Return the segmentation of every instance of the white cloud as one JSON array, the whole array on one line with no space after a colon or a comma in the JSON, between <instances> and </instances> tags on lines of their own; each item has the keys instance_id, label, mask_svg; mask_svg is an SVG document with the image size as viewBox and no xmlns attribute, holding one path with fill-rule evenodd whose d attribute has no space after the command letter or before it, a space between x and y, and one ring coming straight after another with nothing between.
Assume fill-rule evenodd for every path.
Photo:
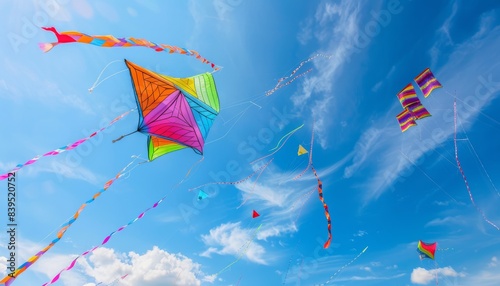
<instances>
[{"instance_id":1,"label":"white cloud","mask_svg":"<svg viewBox=\"0 0 500 286\"><path fill-rule=\"evenodd\" d=\"M0 256L0 272L2 276L6 275L7 273L7 258L3 256Z\"/></svg>"},{"instance_id":2,"label":"white cloud","mask_svg":"<svg viewBox=\"0 0 500 286\"><path fill-rule=\"evenodd\" d=\"M94 278L96 281L109 283L124 275L129 274L125 278L120 280L121 285L142 285L149 286L172 285L190 285L197 286L201 284L197 276L202 275L199 264L194 262L189 258L181 254L172 254L155 246L142 255L131 251L127 254L118 254L112 249L102 247L94 251L89 258L80 264L84 267L86 274Z\"/></svg>"},{"instance_id":3,"label":"white cloud","mask_svg":"<svg viewBox=\"0 0 500 286\"><path fill-rule=\"evenodd\" d=\"M465 274L461 273L457 273L452 267L436 268L437 269L428 270L420 267L413 269L411 276L411 282L417 284L425 285L436 279L440 276L453 277L465 277ZM480 284L475 284L478 285Z\"/></svg>"},{"instance_id":4,"label":"white cloud","mask_svg":"<svg viewBox=\"0 0 500 286\"><path fill-rule=\"evenodd\" d=\"M214 228L209 231L209 234L201 236L204 243L210 247L199 255L209 257L213 253L221 255L232 255L238 257L244 257L250 261L257 263L266 265L267 261L264 259L265 251L264 247L263 247L255 241L256 229L258 227L252 228L242 228L240 223L226 223Z\"/></svg>"}]
</instances>

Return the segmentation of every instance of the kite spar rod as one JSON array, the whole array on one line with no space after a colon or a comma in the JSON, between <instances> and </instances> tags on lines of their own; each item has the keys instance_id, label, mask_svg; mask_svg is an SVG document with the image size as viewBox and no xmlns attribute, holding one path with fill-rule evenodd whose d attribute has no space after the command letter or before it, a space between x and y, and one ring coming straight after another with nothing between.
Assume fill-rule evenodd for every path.
<instances>
[{"instance_id":1,"label":"kite spar rod","mask_svg":"<svg viewBox=\"0 0 500 286\"><path fill-rule=\"evenodd\" d=\"M131 135L137 132L139 130L135 130L135 131L129 133L121 136L118 138L114 140L112 140L112 143L114 143L122 139L127 136Z\"/></svg>"}]
</instances>

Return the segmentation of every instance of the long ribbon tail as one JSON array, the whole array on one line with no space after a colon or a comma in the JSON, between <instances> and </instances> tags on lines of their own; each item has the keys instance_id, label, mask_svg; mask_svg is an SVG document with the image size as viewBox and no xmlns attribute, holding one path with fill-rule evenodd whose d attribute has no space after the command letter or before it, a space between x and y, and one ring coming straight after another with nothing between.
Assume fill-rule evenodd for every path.
<instances>
[{"instance_id":1,"label":"long ribbon tail","mask_svg":"<svg viewBox=\"0 0 500 286\"><path fill-rule=\"evenodd\" d=\"M311 168L317 180L318 184L317 188L320 201L321 201L325 210L325 216L327 220L328 238L329 239L325 242L324 247L326 249L330 246L331 238L332 240L331 227L331 220L328 206L325 201L323 195L323 187L322 182L319 177L314 167L311 164Z\"/></svg>"},{"instance_id":2,"label":"long ribbon tail","mask_svg":"<svg viewBox=\"0 0 500 286\"><path fill-rule=\"evenodd\" d=\"M227 182L212 182L208 183L192 188L191 188L187 191L192 191L197 189L202 188L208 185L218 184L221 185L237 185L242 183L246 181L262 170L266 168L272 161L271 159L270 161L260 167L252 173L246 177L242 179L237 181Z\"/></svg>"},{"instance_id":3,"label":"long ribbon tail","mask_svg":"<svg viewBox=\"0 0 500 286\"><path fill-rule=\"evenodd\" d=\"M107 237L105 237L99 246L96 246L84 252L74 259L70 264L70 265L63 269L55 276L48 282L42 285L43 286L50 285L56 282L64 271L68 271L72 269L76 263L78 259L87 255L91 253L98 248L103 246L110 240L112 236L119 232L123 230L130 225L134 223L140 219L143 218L146 213L151 210L155 208L160 204L161 204L166 197L166 195L163 197L152 205L152 206L148 208L140 214L134 219L128 222L127 224L120 227L114 231L110 233Z\"/></svg>"},{"instance_id":4,"label":"long ribbon tail","mask_svg":"<svg viewBox=\"0 0 500 286\"><path fill-rule=\"evenodd\" d=\"M268 157L273 155L279 151L286 143L291 136L298 130L303 127L303 123L302 125L296 128L282 137L274 148L269 151L275 150L273 152L269 154L259 158L249 163L252 164ZM281 146L278 145L282 142L281 141L285 138L286 136L286 138Z\"/></svg>"},{"instance_id":5,"label":"long ribbon tail","mask_svg":"<svg viewBox=\"0 0 500 286\"><path fill-rule=\"evenodd\" d=\"M98 197L108 189L115 181L121 177L124 172L134 161L132 161L119 172L116 176L105 183L103 187L100 191L93 195L93 197L84 203L83 203L70 220L63 224L59 230L56 236L51 243L30 258L24 263L17 268L14 272L9 274L3 278L0 282L0 284L5 284L5 286L9 286L15 279L31 266L51 248L61 239L69 228L78 218L80 214L86 206L94 201Z\"/></svg>"},{"instance_id":6,"label":"long ribbon tail","mask_svg":"<svg viewBox=\"0 0 500 286\"><path fill-rule=\"evenodd\" d=\"M457 117L456 100L454 100L454 141L455 157L458 168L462 176L467 190L471 201L473 205L479 213L480 213L484 220L498 230L500 230L500 228L497 226L487 218L483 211L477 206L472 195L467 179L463 170L458 156L457 137Z\"/></svg>"},{"instance_id":7,"label":"long ribbon tail","mask_svg":"<svg viewBox=\"0 0 500 286\"><path fill-rule=\"evenodd\" d=\"M104 127L94 132L88 136L73 143L63 147L53 150L42 155L38 155L35 157L29 160L23 164L19 164L9 172L0 175L0 181L6 179L9 175L18 171L22 168L29 165L33 164L43 157L51 156L55 156L60 154L66 151L74 149L106 129L127 115L135 109L133 109L126 112L119 116L114 119Z\"/></svg>"},{"instance_id":8,"label":"long ribbon tail","mask_svg":"<svg viewBox=\"0 0 500 286\"><path fill-rule=\"evenodd\" d=\"M330 278L328 278L330 279L323 284L319 284L321 285L328 284L332 281L334 277L344 269L354 262L364 253L365 253L368 248L368 246L366 246L356 257L346 264L336 271Z\"/></svg>"},{"instance_id":9,"label":"long ribbon tail","mask_svg":"<svg viewBox=\"0 0 500 286\"><path fill-rule=\"evenodd\" d=\"M294 133L298 130L302 128L305 125L303 124L289 132L283 136L282 137L278 142L276 146L268 151L272 151L278 148L280 144L284 139L286 137L289 135L293 134Z\"/></svg>"},{"instance_id":10,"label":"long ribbon tail","mask_svg":"<svg viewBox=\"0 0 500 286\"><path fill-rule=\"evenodd\" d=\"M280 78L274 88L273 88L265 93L266 97L272 94L279 89L283 87L288 85L297 79L312 71L312 69L310 69L305 72L293 77L301 68L303 65L313 60L318 57L324 57L329 59L332 56L321 54L317 54L303 61L294 69L290 75ZM283 82L291 77L292 79L284 83Z\"/></svg>"},{"instance_id":11,"label":"long ribbon tail","mask_svg":"<svg viewBox=\"0 0 500 286\"><path fill-rule=\"evenodd\" d=\"M214 72L220 70L221 67L213 63L200 55L197 51L175 46L163 44L159 44L143 39L130 37L128 38L117 38L111 35L89 35L75 31L58 32L54 27L42 27L42 29L53 32L57 38L57 43L40 43L39 46L45 52L49 52L56 44L71 43L77 42L79 43L95 45L101 47L145 47L150 48L158 52L176 53L194 57L201 62L210 66Z\"/></svg>"}]
</instances>

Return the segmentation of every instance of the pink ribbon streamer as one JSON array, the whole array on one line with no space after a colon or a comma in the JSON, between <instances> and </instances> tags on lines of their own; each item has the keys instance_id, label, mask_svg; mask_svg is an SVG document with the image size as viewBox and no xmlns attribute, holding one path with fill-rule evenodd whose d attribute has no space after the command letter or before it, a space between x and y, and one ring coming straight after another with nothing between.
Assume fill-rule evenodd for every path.
<instances>
[{"instance_id":1,"label":"pink ribbon streamer","mask_svg":"<svg viewBox=\"0 0 500 286\"><path fill-rule=\"evenodd\" d=\"M19 164L9 172L0 175L0 181L8 178L9 174L14 173L26 166L33 164L41 158L48 156L53 156L58 155L66 151L74 149L83 143L95 136L109 127L127 115L135 109L133 109L126 112L112 120L109 124L94 132L88 136L73 143L68 145L48 152L42 155L38 155L35 157L29 160L23 164Z\"/></svg>"}]
</instances>

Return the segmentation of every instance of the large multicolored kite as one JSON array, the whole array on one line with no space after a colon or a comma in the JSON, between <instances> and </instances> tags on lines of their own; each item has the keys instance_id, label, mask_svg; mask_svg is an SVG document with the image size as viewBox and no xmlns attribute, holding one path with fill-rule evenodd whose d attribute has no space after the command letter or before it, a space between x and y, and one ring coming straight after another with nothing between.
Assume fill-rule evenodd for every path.
<instances>
[{"instance_id":1,"label":"large multicolored kite","mask_svg":"<svg viewBox=\"0 0 500 286\"><path fill-rule=\"evenodd\" d=\"M176 78L156 73L125 60L127 67L129 68L140 116L137 130L121 137L117 141L130 134L138 132L148 135L148 157L150 161L168 153L185 148L192 148L197 154L202 154L206 138L215 118L218 114L220 109L218 96L213 77L211 73L206 73L187 78Z\"/></svg>"}]
</instances>

